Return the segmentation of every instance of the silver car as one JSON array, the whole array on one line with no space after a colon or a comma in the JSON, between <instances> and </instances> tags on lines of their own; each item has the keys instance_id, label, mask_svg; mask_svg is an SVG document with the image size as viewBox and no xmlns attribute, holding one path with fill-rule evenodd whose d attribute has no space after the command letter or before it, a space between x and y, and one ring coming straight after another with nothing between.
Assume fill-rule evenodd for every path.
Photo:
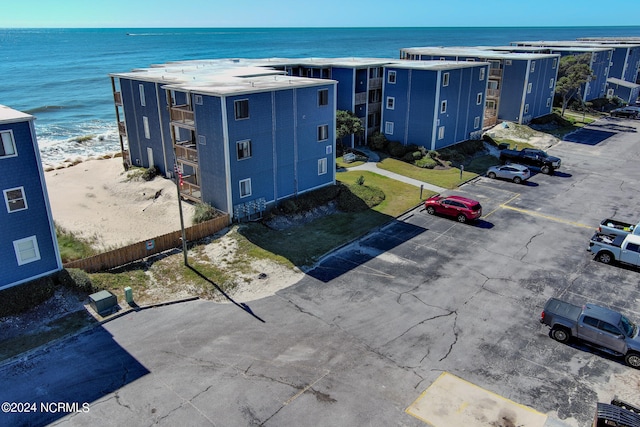
<instances>
[{"instance_id":1,"label":"silver car","mask_svg":"<svg viewBox=\"0 0 640 427\"><path fill-rule=\"evenodd\" d=\"M530 178L530 171L526 166L518 164L507 164L503 165L499 165L490 167L487 172L487 176L492 179L499 178L507 179L519 184L526 180Z\"/></svg>"}]
</instances>

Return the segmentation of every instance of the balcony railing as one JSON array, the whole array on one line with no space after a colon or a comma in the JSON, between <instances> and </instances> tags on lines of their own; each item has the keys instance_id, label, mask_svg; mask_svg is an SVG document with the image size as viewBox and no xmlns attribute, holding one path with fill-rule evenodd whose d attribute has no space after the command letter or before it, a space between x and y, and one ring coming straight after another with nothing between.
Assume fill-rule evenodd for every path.
<instances>
[{"instance_id":1,"label":"balcony railing","mask_svg":"<svg viewBox=\"0 0 640 427\"><path fill-rule=\"evenodd\" d=\"M177 143L175 146L176 157L179 159L191 162L197 164L198 160L198 154L197 149L195 144L191 143L181 144Z\"/></svg>"},{"instance_id":2,"label":"balcony railing","mask_svg":"<svg viewBox=\"0 0 640 427\"><path fill-rule=\"evenodd\" d=\"M381 102L376 102L374 103L370 103L368 106L368 114L376 113L381 111Z\"/></svg>"},{"instance_id":3,"label":"balcony railing","mask_svg":"<svg viewBox=\"0 0 640 427\"><path fill-rule=\"evenodd\" d=\"M126 126L124 122L122 121L120 122L118 122L118 126L119 134L126 137L127 135Z\"/></svg>"},{"instance_id":4,"label":"balcony railing","mask_svg":"<svg viewBox=\"0 0 640 427\"><path fill-rule=\"evenodd\" d=\"M500 90L498 89L487 89L487 97L495 98L499 98L500 96Z\"/></svg>"},{"instance_id":5,"label":"balcony railing","mask_svg":"<svg viewBox=\"0 0 640 427\"><path fill-rule=\"evenodd\" d=\"M180 193L182 197L198 202L201 201L201 191L200 186L195 183L196 177L191 175L187 175L182 177L182 184L180 188Z\"/></svg>"},{"instance_id":6,"label":"balcony railing","mask_svg":"<svg viewBox=\"0 0 640 427\"><path fill-rule=\"evenodd\" d=\"M378 77L379 78L370 78L369 81L369 89L377 89L382 87L382 78Z\"/></svg>"},{"instance_id":7,"label":"balcony railing","mask_svg":"<svg viewBox=\"0 0 640 427\"><path fill-rule=\"evenodd\" d=\"M503 74L503 70L499 68L490 68L489 71L489 76L492 77L497 77L501 78Z\"/></svg>"},{"instance_id":8,"label":"balcony railing","mask_svg":"<svg viewBox=\"0 0 640 427\"><path fill-rule=\"evenodd\" d=\"M177 105L170 108L170 117L171 121L175 124L182 125L190 128L194 128L194 113L189 105Z\"/></svg>"},{"instance_id":9,"label":"balcony railing","mask_svg":"<svg viewBox=\"0 0 640 427\"><path fill-rule=\"evenodd\" d=\"M114 100L115 104L121 106L123 105L122 101L122 97L121 92L114 92Z\"/></svg>"},{"instance_id":10,"label":"balcony railing","mask_svg":"<svg viewBox=\"0 0 640 427\"><path fill-rule=\"evenodd\" d=\"M367 104L367 92L361 92L355 94L355 105Z\"/></svg>"}]
</instances>

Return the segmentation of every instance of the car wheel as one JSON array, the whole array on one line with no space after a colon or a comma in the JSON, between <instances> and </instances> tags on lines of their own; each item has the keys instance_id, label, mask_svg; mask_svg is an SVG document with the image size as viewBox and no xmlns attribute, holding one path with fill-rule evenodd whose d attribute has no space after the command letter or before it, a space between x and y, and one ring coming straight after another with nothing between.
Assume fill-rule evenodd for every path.
<instances>
[{"instance_id":1,"label":"car wheel","mask_svg":"<svg viewBox=\"0 0 640 427\"><path fill-rule=\"evenodd\" d=\"M629 352L625 357L625 362L630 366L637 369L640 369L640 355L639 353Z\"/></svg>"},{"instance_id":2,"label":"car wheel","mask_svg":"<svg viewBox=\"0 0 640 427\"><path fill-rule=\"evenodd\" d=\"M599 261L605 264L611 264L612 260L613 262L613 257L611 253L607 251L602 251L604 252L600 252L597 257L598 261Z\"/></svg>"},{"instance_id":3,"label":"car wheel","mask_svg":"<svg viewBox=\"0 0 640 427\"><path fill-rule=\"evenodd\" d=\"M457 221L461 223L465 223L467 220L466 216L463 214L459 214L457 217Z\"/></svg>"},{"instance_id":4,"label":"car wheel","mask_svg":"<svg viewBox=\"0 0 640 427\"><path fill-rule=\"evenodd\" d=\"M516 176L516 177L513 178L513 182L517 184L518 184L522 183L522 179L521 178Z\"/></svg>"},{"instance_id":5,"label":"car wheel","mask_svg":"<svg viewBox=\"0 0 640 427\"><path fill-rule=\"evenodd\" d=\"M430 206L426 208L427 213L431 215L434 215L435 213L435 209L431 206Z\"/></svg>"},{"instance_id":6,"label":"car wheel","mask_svg":"<svg viewBox=\"0 0 640 427\"><path fill-rule=\"evenodd\" d=\"M496 178L496 174L494 172L490 172L489 174L488 172L488 176L490 179L494 179Z\"/></svg>"},{"instance_id":7,"label":"car wheel","mask_svg":"<svg viewBox=\"0 0 640 427\"><path fill-rule=\"evenodd\" d=\"M550 174L551 172L551 168L547 165L543 166L542 165L541 172L544 174Z\"/></svg>"},{"instance_id":8,"label":"car wheel","mask_svg":"<svg viewBox=\"0 0 640 427\"><path fill-rule=\"evenodd\" d=\"M570 338L570 334L567 329L566 329L562 327L558 327L553 329L552 328L551 334L553 338L554 339L559 342L564 343L568 342Z\"/></svg>"}]
</instances>

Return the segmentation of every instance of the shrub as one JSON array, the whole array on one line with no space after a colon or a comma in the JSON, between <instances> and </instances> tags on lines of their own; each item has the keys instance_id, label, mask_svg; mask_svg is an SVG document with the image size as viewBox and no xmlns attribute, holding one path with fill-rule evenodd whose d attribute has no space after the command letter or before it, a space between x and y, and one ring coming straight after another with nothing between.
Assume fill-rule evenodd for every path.
<instances>
[{"instance_id":1,"label":"shrub","mask_svg":"<svg viewBox=\"0 0 640 427\"><path fill-rule=\"evenodd\" d=\"M356 180L356 184L359 185L364 185L365 179L363 175L360 175L358 179Z\"/></svg>"},{"instance_id":2,"label":"shrub","mask_svg":"<svg viewBox=\"0 0 640 427\"><path fill-rule=\"evenodd\" d=\"M199 203L195 205L194 212L192 219L193 224L198 224L212 219L216 217L217 213L215 209L210 204L204 203Z\"/></svg>"},{"instance_id":3,"label":"shrub","mask_svg":"<svg viewBox=\"0 0 640 427\"><path fill-rule=\"evenodd\" d=\"M432 158L427 156L420 159L415 162L415 165L419 167L429 169L433 169L438 164L437 161Z\"/></svg>"},{"instance_id":4,"label":"shrub","mask_svg":"<svg viewBox=\"0 0 640 427\"><path fill-rule=\"evenodd\" d=\"M385 151L388 141L386 137L382 134L378 132L375 132L368 140L369 145L372 150L381 151Z\"/></svg>"},{"instance_id":5,"label":"shrub","mask_svg":"<svg viewBox=\"0 0 640 427\"><path fill-rule=\"evenodd\" d=\"M90 277L84 270L73 268L64 269L57 274L56 279L59 284L67 288L90 294L98 291L91 281Z\"/></svg>"},{"instance_id":6,"label":"shrub","mask_svg":"<svg viewBox=\"0 0 640 427\"><path fill-rule=\"evenodd\" d=\"M141 178L146 181L150 181L154 179L160 172L158 168L154 166L152 167L147 169L142 173Z\"/></svg>"},{"instance_id":7,"label":"shrub","mask_svg":"<svg viewBox=\"0 0 640 427\"><path fill-rule=\"evenodd\" d=\"M49 299L54 294L56 287L55 275L50 275L0 291L0 318L21 313L26 311Z\"/></svg>"},{"instance_id":8,"label":"shrub","mask_svg":"<svg viewBox=\"0 0 640 427\"><path fill-rule=\"evenodd\" d=\"M387 145L387 151L392 157L397 158L399 159L403 157L406 152L406 147L399 142L395 141L390 141Z\"/></svg>"},{"instance_id":9,"label":"shrub","mask_svg":"<svg viewBox=\"0 0 640 427\"><path fill-rule=\"evenodd\" d=\"M427 154L430 158L435 159L435 158L440 156L440 154L435 150L429 150L427 153Z\"/></svg>"}]
</instances>

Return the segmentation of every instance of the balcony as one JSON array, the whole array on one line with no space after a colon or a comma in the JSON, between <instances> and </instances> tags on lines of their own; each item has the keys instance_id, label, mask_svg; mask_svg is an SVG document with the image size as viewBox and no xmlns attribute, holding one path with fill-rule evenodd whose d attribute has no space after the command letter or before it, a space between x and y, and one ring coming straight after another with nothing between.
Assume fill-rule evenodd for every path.
<instances>
[{"instance_id":1,"label":"balcony","mask_svg":"<svg viewBox=\"0 0 640 427\"><path fill-rule=\"evenodd\" d=\"M499 98L500 96L500 90L498 89L487 89L487 98Z\"/></svg>"},{"instance_id":2,"label":"balcony","mask_svg":"<svg viewBox=\"0 0 640 427\"><path fill-rule=\"evenodd\" d=\"M381 102L376 102L372 103L369 103L368 108L368 114L371 114L376 113L381 111Z\"/></svg>"},{"instance_id":3,"label":"balcony","mask_svg":"<svg viewBox=\"0 0 640 427\"><path fill-rule=\"evenodd\" d=\"M380 77L376 78L370 78L369 81L369 89L377 89L382 88L382 78Z\"/></svg>"},{"instance_id":4,"label":"balcony","mask_svg":"<svg viewBox=\"0 0 640 427\"><path fill-rule=\"evenodd\" d=\"M121 92L114 92L114 101L116 105L121 106L123 105Z\"/></svg>"},{"instance_id":5,"label":"balcony","mask_svg":"<svg viewBox=\"0 0 640 427\"><path fill-rule=\"evenodd\" d=\"M182 177L182 184L180 187L180 195L186 199L191 200L195 202L201 202L201 191L200 187L196 182L196 176L192 175L186 175Z\"/></svg>"},{"instance_id":6,"label":"balcony","mask_svg":"<svg viewBox=\"0 0 640 427\"><path fill-rule=\"evenodd\" d=\"M355 94L355 105L359 105L366 104L367 102L367 92L361 92Z\"/></svg>"},{"instance_id":7,"label":"balcony","mask_svg":"<svg viewBox=\"0 0 640 427\"><path fill-rule=\"evenodd\" d=\"M188 141L186 142L176 142L175 149L176 157L181 160L189 162L197 166L198 160L198 154L197 150L196 145Z\"/></svg>"},{"instance_id":8,"label":"balcony","mask_svg":"<svg viewBox=\"0 0 640 427\"><path fill-rule=\"evenodd\" d=\"M501 78L503 75L503 70L499 68L490 68L489 71L489 76L492 77Z\"/></svg>"},{"instance_id":9,"label":"balcony","mask_svg":"<svg viewBox=\"0 0 640 427\"><path fill-rule=\"evenodd\" d=\"M178 105L170 107L170 117L172 124L191 129L195 129L194 114L192 110L190 105Z\"/></svg>"},{"instance_id":10,"label":"balcony","mask_svg":"<svg viewBox=\"0 0 640 427\"><path fill-rule=\"evenodd\" d=\"M119 123L118 121L118 126L119 134L126 137L127 135L126 127L125 122L121 121Z\"/></svg>"}]
</instances>

